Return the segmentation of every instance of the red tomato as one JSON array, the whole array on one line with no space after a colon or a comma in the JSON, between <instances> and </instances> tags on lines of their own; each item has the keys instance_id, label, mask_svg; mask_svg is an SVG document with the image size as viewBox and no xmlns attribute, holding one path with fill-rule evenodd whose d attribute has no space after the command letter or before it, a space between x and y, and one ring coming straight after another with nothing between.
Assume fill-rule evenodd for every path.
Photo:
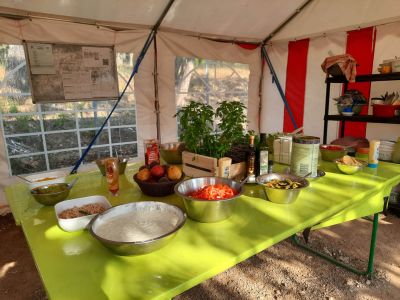
<instances>
[{"instance_id":1,"label":"red tomato","mask_svg":"<svg viewBox=\"0 0 400 300\"><path fill-rule=\"evenodd\" d=\"M227 185L223 184L216 184L214 185L207 185L197 191L192 192L187 195L191 197L198 199L207 200L216 200L227 199L232 197L236 195L237 193L236 191Z\"/></svg>"}]
</instances>

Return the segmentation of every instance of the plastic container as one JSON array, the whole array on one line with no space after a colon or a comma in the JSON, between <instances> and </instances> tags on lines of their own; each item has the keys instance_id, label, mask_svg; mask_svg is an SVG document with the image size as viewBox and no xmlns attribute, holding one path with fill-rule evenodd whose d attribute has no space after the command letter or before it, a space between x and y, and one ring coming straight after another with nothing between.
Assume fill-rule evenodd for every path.
<instances>
[{"instance_id":1,"label":"plastic container","mask_svg":"<svg viewBox=\"0 0 400 300\"><path fill-rule=\"evenodd\" d=\"M368 162L368 160L369 148L357 148L357 150L355 156L357 158L360 160L362 160L366 162Z\"/></svg>"},{"instance_id":2,"label":"plastic container","mask_svg":"<svg viewBox=\"0 0 400 300\"><path fill-rule=\"evenodd\" d=\"M290 165L291 160L292 144L292 136L285 135L287 136L279 136L274 140L273 145L273 161L278 163Z\"/></svg>"},{"instance_id":3,"label":"plastic container","mask_svg":"<svg viewBox=\"0 0 400 300\"><path fill-rule=\"evenodd\" d=\"M400 137L399 137L394 147L394 151L392 155L392 161L395 163L400 163Z\"/></svg>"},{"instance_id":4,"label":"plastic container","mask_svg":"<svg viewBox=\"0 0 400 300\"><path fill-rule=\"evenodd\" d=\"M51 171L53 172L48 172L35 174L23 177L28 181L30 181L29 185L29 189L32 189L39 186L48 185L56 183L65 183L67 174L65 171Z\"/></svg>"},{"instance_id":5,"label":"plastic container","mask_svg":"<svg viewBox=\"0 0 400 300\"><path fill-rule=\"evenodd\" d=\"M305 176L311 172L311 177L317 177L317 171L319 152L320 139L318 137L308 136L298 136L293 138L292 152L291 159L291 164L290 171L292 175L301 176Z\"/></svg>"},{"instance_id":6,"label":"plastic container","mask_svg":"<svg viewBox=\"0 0 400 300\"><path fill-rule=\"evenodd\" d=\"M368 167L372 168L376 168L378 167L379 149L380 141L378 140L371 140L370 143L370 145L368 159Z\"/></svg>"},{"instance_id":7,"label":"plastic container","mask_svg":"<svg viewBox=\"0 0 400 300\"><path fill-rule=\"evenodd\" d=\"M400 72L400 59L396 59L396 60L391 61L391 72Z\"/></svg>"},{"instance_id":8,"label":"plastic container","mask_svg":"<svg viewBox=\"0 0 400 300\"><path fill-rule=\"evenodd\" d=\"M396 110L400 110L400 105L390 105L378 104L374 104L373 106L372 104L373 110L373 116L382 117L392 117L396 116Z\"/></svg>"}]
</instances>

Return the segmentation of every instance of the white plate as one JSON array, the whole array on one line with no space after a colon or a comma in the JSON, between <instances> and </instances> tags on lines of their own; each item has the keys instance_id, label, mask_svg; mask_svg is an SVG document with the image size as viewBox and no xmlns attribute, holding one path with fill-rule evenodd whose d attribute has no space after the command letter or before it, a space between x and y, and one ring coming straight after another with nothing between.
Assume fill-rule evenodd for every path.
<instances>
[{"instance_id":1,"label":"white plate","mask_svg":"<svg viewBox=\"0 0 400 300\"><path fill-rule=\"evenodd\" d=\"M66 182L66 175L67 175L65 171L51 171L53 172L48 172L30 175L23 178L31 182L30 184L29 182L29 188L32 189L39 186L51 184L56 183L62 183ZM53 178L55 179L47 180L42 180L47 178Z\"/></svg>"},{"instance_id":2,"label":"white plate","mask_svg":"<svg viewBox=\"0 0 400 300\"><path fill-rule=\"evenodd\" d=\"M70 232L85 229L88 224L91 220L96 214L89 215L70 219L63 219L58 216L61 212L67 209L73 208L74 206L79 207L88 204L92 204L96 203L101 204L108 210L111 206L111 205L104 196L96 195L97 196L92 196L80 198L73 199L60 202L55 205L55 212L58 222L59 226L64 230Z\"/></svg>"}]
</instances>

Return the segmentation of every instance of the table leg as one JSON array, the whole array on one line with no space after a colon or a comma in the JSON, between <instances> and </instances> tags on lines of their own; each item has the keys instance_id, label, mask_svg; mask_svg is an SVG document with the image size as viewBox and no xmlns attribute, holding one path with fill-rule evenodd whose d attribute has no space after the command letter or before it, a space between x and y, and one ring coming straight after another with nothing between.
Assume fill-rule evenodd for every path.
<instances>
[{"instance_id":1,"label":"table leg","mask_svg":"<svg viewBox=\"0 0 400 300\"><path fill-rule=\"evenodd\" d=\"M333 257L313 249L307 245L302 243L297 240L296 234L291 237L292 242L297 246L306 250L336 265L354 273L360 275L366 275L371 280L373 273L373 267L375 251L376 243L376 238L378 227L379 213L374 214L373 225L371 236L370 250L369 255L368 265L366 271L362 271L355 268L354 267L339 261L334 258Z\"/></svg>"}]
</instances>

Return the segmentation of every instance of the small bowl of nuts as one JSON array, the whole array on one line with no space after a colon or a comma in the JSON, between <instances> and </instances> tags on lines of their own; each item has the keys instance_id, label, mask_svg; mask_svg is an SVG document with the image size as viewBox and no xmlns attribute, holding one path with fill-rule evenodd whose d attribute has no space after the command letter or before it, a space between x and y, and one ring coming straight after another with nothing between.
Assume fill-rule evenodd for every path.
<instances>
[{"instance_id":1,"label":"small bowl of nuts","mask_svg":"<svg viewBox=\"0 0 400 300\"><path fill-rule=\"evenodd\" d=\"M347 155L346 155L342 157L342 158L334 160L339 170L343 173L350 175L354 174L358 172L364 168L367 164L365 161L357 159Z\"/></svg>"}]
</instances>

